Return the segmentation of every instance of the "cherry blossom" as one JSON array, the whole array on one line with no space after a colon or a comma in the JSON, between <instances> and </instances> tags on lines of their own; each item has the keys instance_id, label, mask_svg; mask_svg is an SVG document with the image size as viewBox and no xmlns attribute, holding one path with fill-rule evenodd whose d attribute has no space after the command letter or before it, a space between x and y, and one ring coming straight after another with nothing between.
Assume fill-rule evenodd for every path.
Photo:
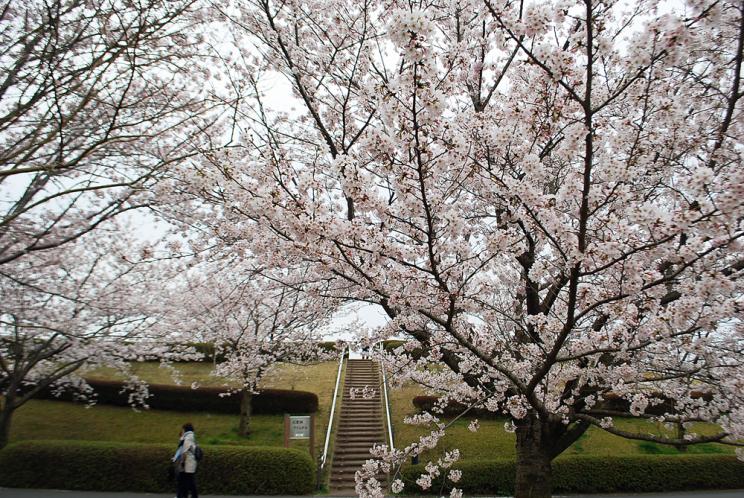
<instances>
[{"instance_id":1,"label":"cherry blossom","mask_svg":"<svg viewBox=\"0 0 744 498\"><path fill-rule=\"evenodd\" d=\"M551 462L592 426L620 436L679 446L708 442L738 445L743 437L742 301L744 182L742 168L740 83L744 22L740 4L704 0L662 8L654 2L550 1L546 3L467 1L414 7L404 2L275 3L253 0L225 9L233 38L258 55L250 60L252 95L234 106L246 131L234 149L199 158L172 183L192 203L213 214L209 232L249 251L267 268L306 265L315 283L304 290L335 300L376 304L391 318L376 337L406 336L408 345L380 356L396 382L415 381L443 398L506 415L517 437L516 496L549 497ZM624 431L609 421L624 415L670 423L679 431L658 434ZM434 424L431 432L406 451L376 451L380 460L398 466L412 453L436 446L444 429ZM281 77L291 86L293 113L279 110L264 95L265 81ZM698 421L714 422L720 431L708 436L690 434L684 425ZM372 496L380 490L359 473L357 492Z\"/></svg>"}]
</instances>

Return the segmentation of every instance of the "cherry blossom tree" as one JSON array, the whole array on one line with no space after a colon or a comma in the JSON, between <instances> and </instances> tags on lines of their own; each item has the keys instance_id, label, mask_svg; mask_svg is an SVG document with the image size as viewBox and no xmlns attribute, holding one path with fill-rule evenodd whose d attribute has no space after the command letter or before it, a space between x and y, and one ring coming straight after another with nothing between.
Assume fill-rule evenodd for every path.
<instances>
[{"instance_id":1,"label":"cherry blossom tree","mask_svg":"<svg viewBox=\"0 0 744 498\"><path fill-rule=\"evenodd\" d=\"M60 246L90 231L117 214L149 205L153 200L151 189L169 166L191 157L207 142L205 132L218 120L210 103L210 81L202 76L197 87L194 82L209 54L196 25L209 12L195 0L128 2L114 0L70 1L33 0L28 2L6 2L0 11L0 63L4 69L0 87L0 186L2 194L2 217L0 221L0 265L22 257L26 254Z\"/></svg>"},{"instance_id":2,"label":"cherry blossom tree","mask_svg":"<svg viewBox=\"0 0 744 498\"><path fill-rule=\"evenodd\" d=\"M548 497L551 492L551 461L592 426L623 437L676 445L712 442L740 445L744 434L744 385L742 305L744 171L742 167L741 70L744 41L744 6L730 1L694 0L679 6L646 1L561 0L540 2L477 0L446 2L279 2L252 0L221 9L237 41L259 54L247 60L254 104L235 109L243 118L242 149L205 156L196 174L186 171L189 194L215 204L214 231L248 243L268 266L309 264L316 280L333 279L331 297L380 305L392 320L380 336L404 332L411 342L388 358L395 374L429 384L453 399L507 414L516 433L516 497ZM359 495L382 496L380 485L370 476L391 469L407 456L435 445L442 432L439 427L417 445L393 452L383 447L358 479ZM681 431L656 435L625 431L612 424L615 416L651 418L678 426ZM283 75L294 91L285 111L266 97L266 82ZM716 423L720 431L704 436L687 430L695 420ZM418 482L431 482L436 464ZM421 358L405 353L415 347L426 353ZM422 368L434 361L447 369Z\"/></svg>"},{"instance_id":3,"label":"cherry blossom tree","mask_svg":"<svg viewBox=\"0 0 744 498\"><path fill-rule=\"evenodd\" d=\"M0 384L4 396L0 443L5 445L12 412L36 392L50 385L64 383L84 365L109 361L124 369L123 358L136 358L133 335L158 320L158 309L148 311L133 300L132 292L154 292L157 288L143 289L150 266L133 264L144 257L136 252L137 240L120 241L111 233L120 230L140 231L131 226L115 228L112 219L169 202L156 188L172 166L226 142L212 139L223 134L221 115L225 93L204 67L220 67L221 61L203 35L210 23L208 4L192 0L128 2L116 0L31 0L24 2L5 2L0 8L0 210L0 278L2 285L0 347Z\"/></svg>"},{"instance_id":4,"label":"cherry blossom tree","mask_svg":"<svg viewBox=\"0 0 744 498\"><path fill-rule=\"evenodd\" d=\"M146 246L143 254L132 254L135 243L117 236L114 229L113 239L88 235L57 249L29 255L2 266L0 273L0 396L2 403L0 413L0 447L7 445L13 412L40 392L46 390L74 390L80 398L94 401L95 396L83 377L87 371L104 366L115 369L125 377L132 404L146 406L147 387L131 370L131 361L166 360L181 357L170 337L157 327L163 319L163 308L155 297L163 295L162 282L172 278L168 272L173 270L148 256ZM108 222L105 229L113 229Z\"/></svg>"},{"instance_id":5,"label":"cherry blossom tree","mask_svg":"<svg viewBox=\"0 0 744 498\"><path fill-rule=\"evenodd\" d=\"M330 300L305 292L307 272L299 268L293 269L287 268L267 270L233 255L225 260L212 261L192 268L185 280L184 286L175 292L175 301L181 312L172 314L181 320L178 326L184 334L199 337L215 346L215 354L223 358L216 364L213 374L237 382L228 386L226 393L241 396L239 434L246 437L251 433L250 420L252 409L252 399L265 375L279 363L305 363L327 359L330 354L319 346L322 340L320 332L334 308Z\"/></svg>"}]
</instances>

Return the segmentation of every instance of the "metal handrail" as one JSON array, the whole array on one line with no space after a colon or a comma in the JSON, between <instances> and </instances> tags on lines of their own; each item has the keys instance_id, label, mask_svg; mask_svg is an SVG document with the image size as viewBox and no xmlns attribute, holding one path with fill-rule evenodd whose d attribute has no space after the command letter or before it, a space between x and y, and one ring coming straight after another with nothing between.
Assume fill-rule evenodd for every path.
<instances>
[{"instance_id":1,"label":"metal handrail","mask_svg":"<svg viewBox=\"0 0 744 498\"><path fill-rule=\"evenodd\" d=\"M381 367L383 379L383 391L384 395L386 412L387 424L389 439L389 449L390 451L394 450L393 435L392 427L391 423L390 406L388 395L387 383L386 379L385 368L381 360ZM380 352L382 356L383 350L383 344L384 343L380 342Z\"/></svg>"},{"instance_id":2,"label":"metal handrail","mask_svg":"<svg viewBox=\"0 0 744 498\"><path fill-rule=\"evenodd\" d=\"M336 384L333 397L332 405L329 417L329 420L320 467L321 470L326 463L329 443L332 430L335 409L343 363L347 347L344 347L340 356Z\"/></svg>"}]
</instances>

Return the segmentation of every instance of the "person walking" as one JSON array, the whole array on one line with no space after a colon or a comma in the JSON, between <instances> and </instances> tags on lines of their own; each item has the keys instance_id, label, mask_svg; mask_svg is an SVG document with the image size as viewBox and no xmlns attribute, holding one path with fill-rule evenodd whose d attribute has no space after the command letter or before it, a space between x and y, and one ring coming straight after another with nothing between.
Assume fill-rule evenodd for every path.
<instances>
[{"instance_id":1,"label":"person walking","mask_svg":"<svg viewBox=\"0 0 744 498\"><path fill-rule=\"evenodd\" d=\"M173 458L176 476L177 490L177 498L188 498L189 494L193 498L198 498L195 476L197 465L196 450L197 446L195 438L194 429L192 423L187 423L182 426L181 433L177 450Z\"/></svg>"}]
</instances>

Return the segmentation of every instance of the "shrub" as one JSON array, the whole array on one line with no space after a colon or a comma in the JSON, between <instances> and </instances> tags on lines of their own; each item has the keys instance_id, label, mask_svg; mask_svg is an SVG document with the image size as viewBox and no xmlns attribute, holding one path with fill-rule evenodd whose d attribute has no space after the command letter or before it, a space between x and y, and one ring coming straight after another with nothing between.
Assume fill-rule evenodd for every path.
<instances>
[{"instance_id":1,"label":"shrub","mask_svg":"<svg viewBox=\"0 0 744 498\"><path fill-rule=\"evenodd\" d=\"M629 457L599 457L576 456L557 459L555 463L556 473L553 486L557 491L568 492L578 491L590 493L624 491L632 492L651 491L678 491L704 489L730 489L744 487L744 462L738 461L735 456L711 455L640 455Z\"/></svg>"},{"instance_id":2,"label":"shrub","mask_svg":"<svg viewBox=\"0 0 744 498\"><path fill-rule=\"evenodd\" d=\"M319 349L320 349L326 352L336 352L340 353L340 351L337 347L337 342L335 341L321 341L318 345Z\"/></svg>"},{"instance_id":3,"label":"shrub","mask_svg":"<svg viewBox=\"0 0 744 498\"><path fill-rule=\"evenodd\" d=\"M163 445L153 445L74 441L27 441L9 445L0 452L0 486L8 487L164 493L173 491L175 483L167 479L167 471L174 448ZM207 446L203 447L205 456L198 469L197 479L200 492L207 494L224 494L259 495L278 494L291 495L312 493L315 486L315 473L313 461L307 453L292 449L265 447Z\"/></svg>"},{"instance_id":4,"label":"shrub","mask_svg":"<svg viewBox=\"0 0 744 498\"><path fill-rule=\"evenodd\" d=\"M305 413L315 413L318 409L318 399L316 394L310 392L278 389L261 389L258 394L254 396L252 403L253 409L253 413L262 414Z\"/></svg>"},{"instance_id":5,"label":"shrub","mask_svg":"<svg viewBox=\"0 0 744 498\"><path fill-rule=\"evenodd\" d=\"M204 411L214 413L240 413L240 395L220 396L224 389L217 387L202 387L195 389L185 386L151 384L149 388L151 395L147 402L151 409L187 411ZM252 403L252 414L313 413L318 410L318 399L316 394L310 392L275 389L263 389L254 395ZM128 393L122 393L124 383L119 381L89 380L88 382L97 394L97 403L119 406L130 406ZM75 400L74 392L65 392L58 398L53 395L49 389L40 393L37 397L44 399L59 399L69 401Z\"/></svg>"},{"instance_id":6,"label":"shrub","mask_svg":"<svg viewBox=\"0 0 744 498\"><path fill-rule=\"evenodd\" d=\"M590 456L561 456L553 462L553 491L559 493L596 493L662 491L677 491L707 489L733 489L744 488L744 463L729 455L684 455ZM488 461L460 461L453 467L462 470L462 478L456 486L468 494L481 494L514 493L515 464L514 460L492 460ZM403 475L408 493L421 493L415 482L419 475L425 472L423 464L404 468ZM430 489L431 493L439 493L442 478L438 478ZM452 488L452 483L447 482L447 489Z\"/></svg>"},{"instance_id":7,"label":"shrub","mask_svg":"<svg viewBox=\"0 0 744 498\"><path fill-rule=\"evenodd\" d=\"M402 340L394 339L390 339L383 341L383 347L386 352L391 352L401 346L405 344L406 341Z\"/></svg>"}]
</instances>

